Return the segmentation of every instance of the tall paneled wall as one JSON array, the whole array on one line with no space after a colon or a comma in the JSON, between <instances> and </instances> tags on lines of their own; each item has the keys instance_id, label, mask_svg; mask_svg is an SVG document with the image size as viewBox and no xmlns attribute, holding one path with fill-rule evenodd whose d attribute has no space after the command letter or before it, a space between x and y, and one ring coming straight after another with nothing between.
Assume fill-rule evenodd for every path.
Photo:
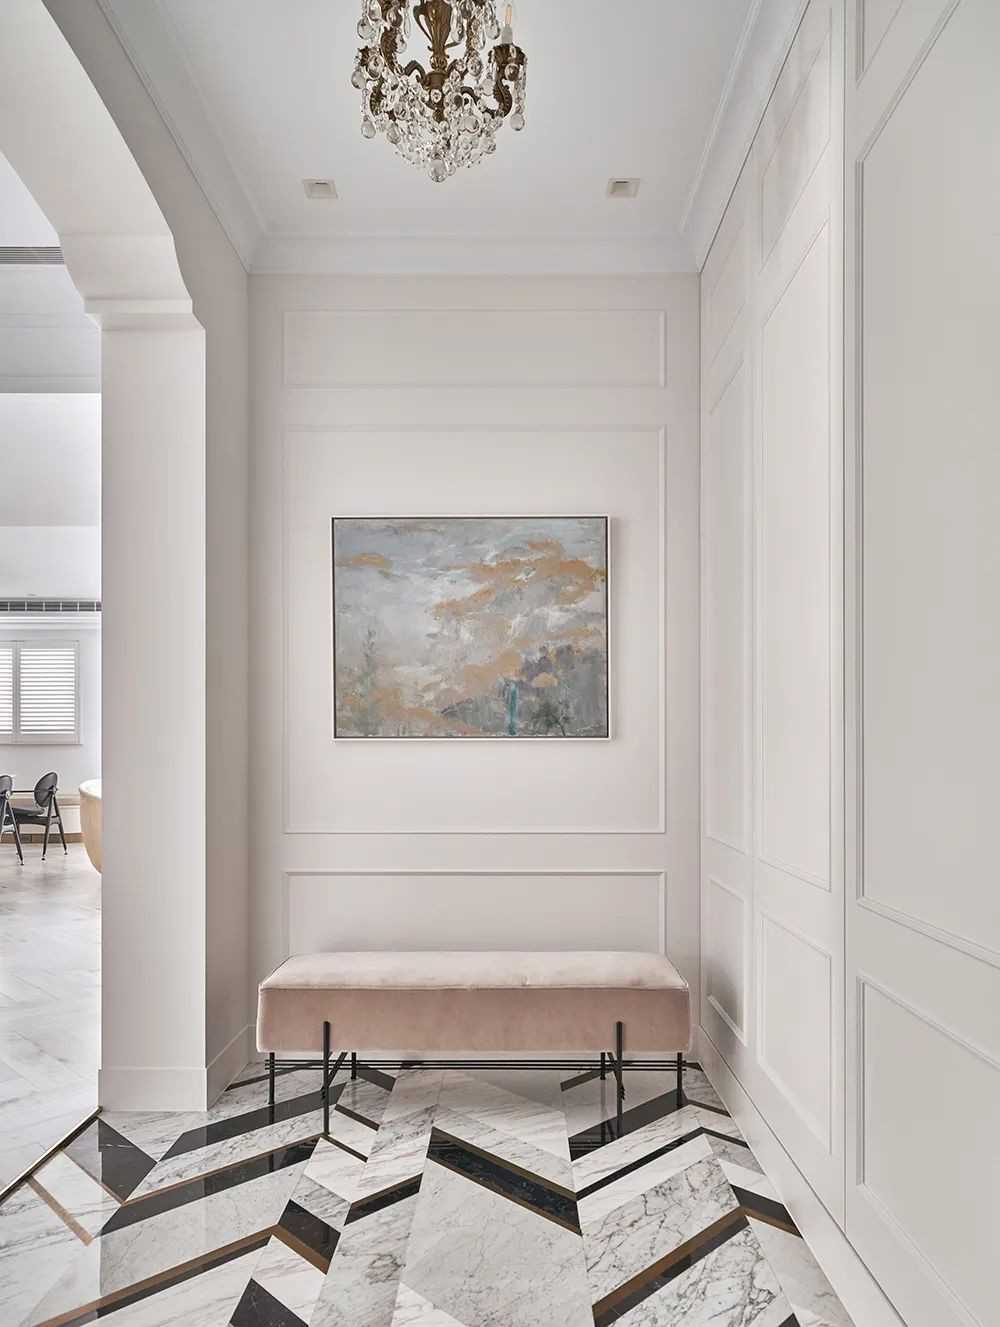
<instances>
[{"instance_id":1,"label":"tall paneled wall","mask_svg":"<svg viewBox=\"0 0 1000 1327\"><path fill-rule=\"evenodd\" d=\"M995 0L859 0L849 10L846 112L847 184L848 701L847 1016L847 1233L911 1327L986 1327L1000 1321L996 1260L1000 1213L1000 900L992 828L1000 798L1000 451L999 447L1000 171L996 149L1000 132L1000 7Z\"/></svg>"},{"instance_id":2,"label":"tall paneled wall","mask_svg":"<svg viewBox=\"0 0 1000 1327\"><path fill-rule=\"evenodd\" d=\"M844 1207L842 621L842 100L844 21L842 0L813 0L806 10L704 268L702 284L702 1029L829 1211L841 1221Z\"/></svg>"},{"instance_id":3,"label":"tall paneled wall","mask_svg":"<svg viewBox=\"0 0 1000 1327\"><path fill-rule=\"evenodd\" d=\"M252 374L255 390L252 511L253 969L257 979L291 952L322 948L576 948L665 950L698 990L698 281L688 277L644 279L252 278ZM607 741L336 741L332 729L330 519L334 516L605 514L611 518L611 739Z\"/></svg>"}]
</instances>

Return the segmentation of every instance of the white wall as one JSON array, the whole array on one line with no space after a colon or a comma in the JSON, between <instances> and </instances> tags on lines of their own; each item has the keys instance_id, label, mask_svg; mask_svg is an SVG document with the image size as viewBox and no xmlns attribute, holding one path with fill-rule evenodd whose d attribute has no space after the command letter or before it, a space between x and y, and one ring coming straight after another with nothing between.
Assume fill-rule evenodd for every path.
<instances>
[{"instance_id":1,"label":"white wall","mask_svg":"<svg viewBox=\"0 0 1000 1327\"><path fill-rule=\"evenodd\" d=\"M252 630L254 978L260 978L292 950L325 947L526 947L665 948L697 990L697 482L697 279L252 279L252 376L254 381ZM331 736L330 518L336 514L470 514L605 513L612 517L612 740L608 743L336 743Z\"/></svg>"},{"instance_id":2,"label":"white wall","mask_svg":"<svg viewBox=\"0 0 1000 1327\"><path fill-rule=\"evenodd\" d=\"M705 1033L831 1214L842 1221L844 1204L842 734L841 682L842 518L841 329L843 4L839 0L811 0L704 268L702 286L702 608L703 800L702 882L703 1026Z\"/></svg>"},{"instance_id":3,"label":"white wall","mask_svg":"<svg viewBox=\"0 0 1000 1327\"><path fill-rule=\"evenodd\" d=\"M207 793L206 821L207 1011L204 1033L211 1096L241 1066L245 1056L248 925L247 808L248 750L247 685L248 483L247 276L237 255L96 0L46 0L49 8L107 105L169 224L183 276L206 336L205 567L206 701L205 774Z\"/></svg>"},{"instance_id":4,"label":"white wall","mask_svg":"<svg viewBox=\"0 0 1000 1327\"><path fill-rule=\"evenodd\" d=\"M985 1327L998 1321L996 1255L1000 1216L1000 913L992 824L1000 798L1000 692L997 664L1000 653L1000 385L997 132L1000 125L1000 7L992 0L864 0L850 13L847 93L848 233L848 452L850 464L849 793L847 952L847 1231L911 1327Z\"/></svg>"},{"instance_id":5,"label":"white wall","mask_svg":"<svg viewBox=\"0 0 1000 1327\"><path fill-rule=\"evenodd\" d=\"M52 393L0 392L0 598L101 598L100 520L101 404L99 395L79 392ZM80 739L78 745L0 745L0 768L13 777L16 788L29 788L50 768L59 772L61 790L74 793L82 780L101 776L101 638L99 617L60 629L49 624L43 630L1 614L0 640L79 641ZM50 348L45 361L58 377L66 367ZM68 829L75 833L79 827L75 809L64 816ZM29 318L31 311L25 298L22 315ZM0 269L0 290L9 270ZM0 346L0 379L5 360Z\"/></svg>"},{"instance_id":6,"label":"white wall","mask_svg":"<svg viewBox=\"0 0 1000 1327\"><path fill-rule=\"evenodd\" d=\"M31 641L54 644L75 641L79 646L80 742L74 745L46 744L36 746L0 743L0 773L10 773L17 789L30 789L42 774L54 769L58 773L62 792L75 794L82 780L101 777L101 635L99 626L78 625L61 629L32 630L29 626L6 626L0 616L0 643L10 640ZM69 814L63 809L67 831L79 832L78 813Z\"/></svg>"}]
</instances>

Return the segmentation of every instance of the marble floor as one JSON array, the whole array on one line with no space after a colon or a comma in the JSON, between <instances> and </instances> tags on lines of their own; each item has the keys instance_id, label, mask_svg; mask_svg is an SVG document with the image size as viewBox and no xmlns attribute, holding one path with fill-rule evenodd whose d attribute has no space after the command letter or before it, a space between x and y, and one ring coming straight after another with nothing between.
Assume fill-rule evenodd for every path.
<instances>
[{"instance_id":1,"label":"marble floor","mask_svg":"<svg viewBox=\"0 0 1000 1327\"><path fill-rule=\"evenodd\" d=\"M699 1068L689 1067L682 1104L669 1075L631 1071L621 1128L616 1118L613 1085L589 1073L562 1081L556 1072L363 1071L356 1083L338 1073L329 1135L323 1135L317 1073L298 1069L279 1075L276 1107L268 1108L262 1066L252 1066L207 1115L104 1114L0 1206L0 1321L7 1327L76 1327L101 1319L113 1327L589 1327L852 1327L776 1191Z\"/></svg>"},{"instance_id":2,"label":"marble floor","mask_svg":"<svg viewBox=\"0 0 1000 1327\"><path fill-rule=\"evenodd\" d=\"M19 867L10 835L0 843L0 1191L96 1107L100 1025L100 876L90 865L82 845L70 844L68 856L52 845L43 864L38 842L25 842L25 866Z\"/></svg>"}]
</instances>

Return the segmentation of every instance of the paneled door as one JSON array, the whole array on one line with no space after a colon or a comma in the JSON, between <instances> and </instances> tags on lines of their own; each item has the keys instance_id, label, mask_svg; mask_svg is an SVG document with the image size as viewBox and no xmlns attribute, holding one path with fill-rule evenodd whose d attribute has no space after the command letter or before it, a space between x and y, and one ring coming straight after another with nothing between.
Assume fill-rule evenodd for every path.
<instances>
[{"instance_id":1,"label":"paneled door","mask_svg":"<svg viewBox=\"0 0 1000 1327\"><path fill-rule=\"evenodd\" d=\"M995 836L1000 806L1000 69L1000 5L996 0L857 0L848 16L847 197L848 649L847 999L848 1019L847 1233L910 1327L991 1327L1000 1321L997 1256L1000 1209L1000 897Z\"/></svg>"}]
</instances>

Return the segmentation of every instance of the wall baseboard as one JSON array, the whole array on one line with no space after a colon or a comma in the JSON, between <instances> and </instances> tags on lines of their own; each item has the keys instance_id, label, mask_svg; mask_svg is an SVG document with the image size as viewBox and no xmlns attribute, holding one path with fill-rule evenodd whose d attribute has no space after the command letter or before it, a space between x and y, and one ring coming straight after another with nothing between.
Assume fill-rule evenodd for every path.
<instances>
[{"instance_id":1,"label":"wall baseboard","mask_svg":"<svg viewBox=\"0 0 1000 1327\"><path fill-rule=\"evenodd\" d=\"M207 1071L205 1067L113 1066L99 1069L98 1098L102 1111L202 1111L207 1109Z\"/></svg>"},{"instance_id":2,"label":"wall baseboard","mask_svg":"<svg viewBox=\"0 0 1000 1327\"><path fill-rule=\"evenodd\" d=\"M904 1322L841 1229L830 1215L755 1106L704 1028L698 1027L696 1035L697 1054L704 1070L778 1189L784 1202L844 1306L859 1327L906 1327Z\"/></svg>"},{"instance_id":3,"label":"wall baseboard","mask_svg":"<svg viewBox=\"0 0 1000 1327\"><path fill-rule=\"evenodd\" d=\"M203 1111L208 1109L248 1063L252 1025L246 1025L239 1030L207 1066L175 1067L141 1066L102 1067L99 1072L98 1098L102 1111Z\"/></svg>"},{"instance_id":4,"label":"wall baseboard","mask_svg":"<svg viewBox=\"0 0 1000 1327\"><path fill-rule=\"evenodd\" d=\"M238 1031L209 1064L206 1073L206 1095L209 1106L215 1103L222 1094L251 1060L251 1035L254 1030L254 1025L248 1023Z\"/></svg>"}]
</instances>

